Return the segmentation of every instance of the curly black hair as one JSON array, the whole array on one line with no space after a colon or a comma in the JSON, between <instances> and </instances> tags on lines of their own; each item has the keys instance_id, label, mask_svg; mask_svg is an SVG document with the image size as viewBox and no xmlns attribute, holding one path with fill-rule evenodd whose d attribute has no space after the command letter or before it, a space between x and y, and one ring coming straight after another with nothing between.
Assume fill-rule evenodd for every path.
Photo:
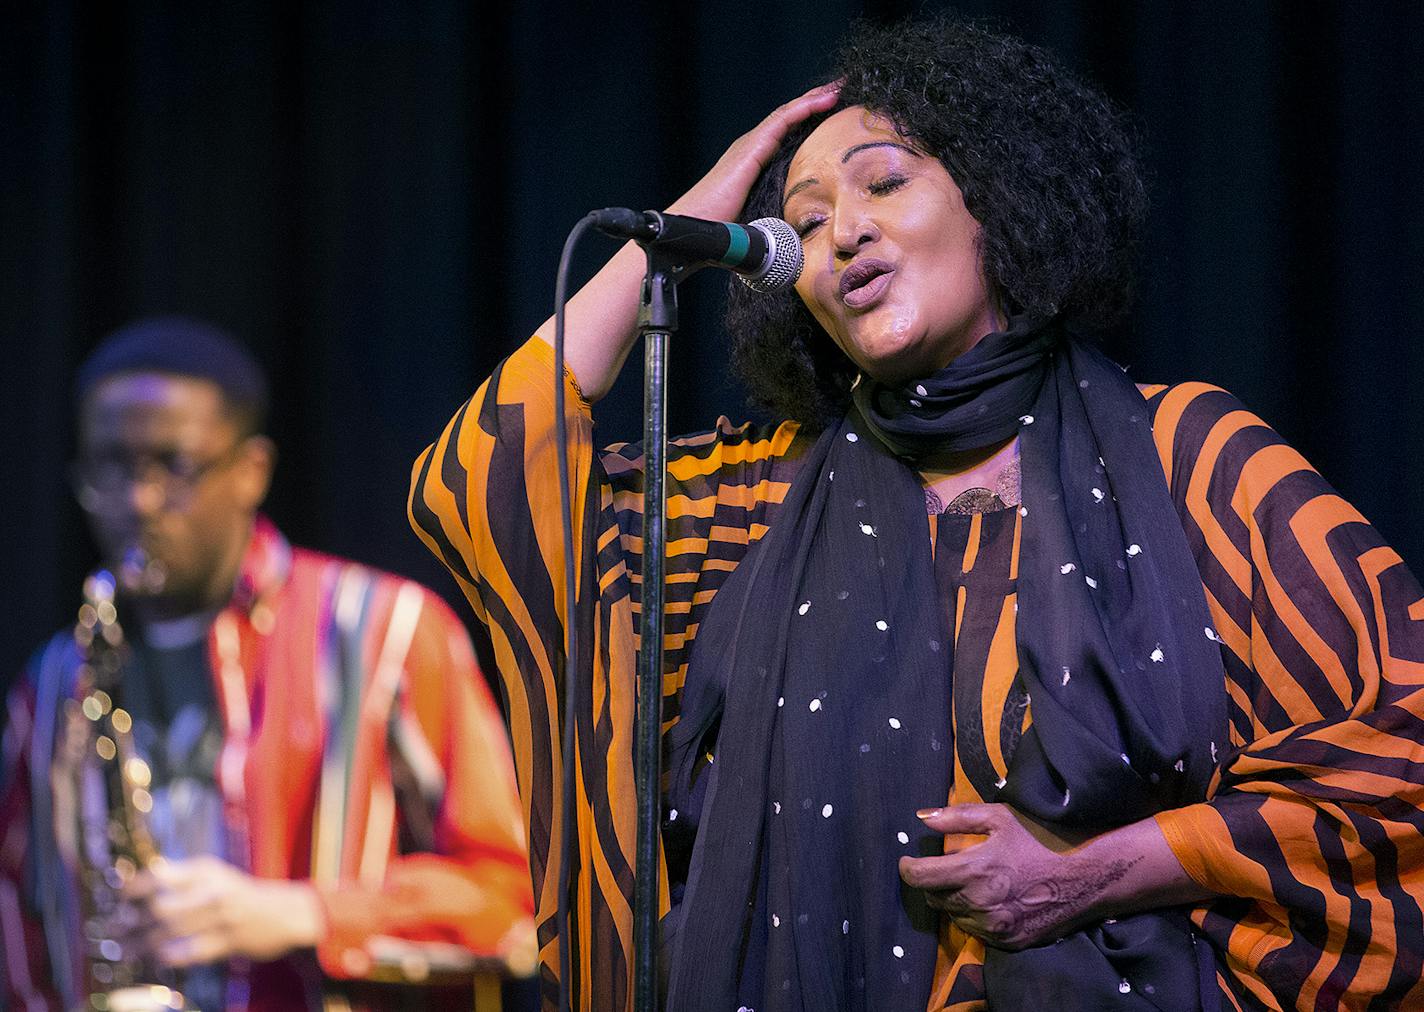
<instances>
[{"instance_id":1,"label":"curly black hair","mask_svg":"<svg viewBox=\"0 0 1424 1012\"><path fill-rule=\"evenodd\" d=\"M1122 113L1103 95L1074 78L1043 49L963 20L942 16L880 26L857 25L838 54L830 78L843 81L837 106L793 129L752 189L742 220L780 215L789 162L802 142L825 118L846 107L860 106L888 118L909 141L939 160L961 189L967 209L981 225L980 250L985 276L1004 309L1058 320L1089 330L1108 326L1124 315L1130 302L1139 228L1147 206L1134 138ZM779 415L821 427L844 412L856 369L814 320L793 291L768 298L732 284L725 318L734 342L733 364L755 402Z\"/></svg>"}]
</instances>

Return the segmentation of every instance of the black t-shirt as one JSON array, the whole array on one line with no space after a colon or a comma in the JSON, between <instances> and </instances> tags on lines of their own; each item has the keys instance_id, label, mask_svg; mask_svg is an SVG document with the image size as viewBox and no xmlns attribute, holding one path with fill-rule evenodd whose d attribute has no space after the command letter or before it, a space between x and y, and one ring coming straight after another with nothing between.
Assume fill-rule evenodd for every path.
<instances>
[{"instance_id":1,"label":"black t-shirt","mask_svg":"<svg viewBox=\"0 0 1424 1012\"><path fill-rule=\"evenodd\" d=\"M131 712L136 749L150 766L153 807L148 817L150 830L161 854L172 860L210 854L228 860L228 844L216 774L224 738L208 653L208 618L201 617L158 626L134 638L132 659L125 668L121 690L122 704ZM181 985L191 1007L211 1010L225 1007L225 971L221 965L188 969Z\"/></svg>"}]
</instances>

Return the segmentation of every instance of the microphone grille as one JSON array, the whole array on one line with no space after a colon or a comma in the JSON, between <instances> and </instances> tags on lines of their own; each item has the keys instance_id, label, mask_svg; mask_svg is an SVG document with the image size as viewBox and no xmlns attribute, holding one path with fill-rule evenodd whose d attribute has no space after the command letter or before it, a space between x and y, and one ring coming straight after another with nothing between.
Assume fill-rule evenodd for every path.
<instances>
[{"instance_id":1,"label":"microphone grille","mask_svg":"<svg viewBox=\"0 0 1424 1012\"><path fill-rule=\"evenodd\" d=\"M777 217L764 217L749 223L747 227L759 230L766 238L769 250L766 263L760 271L753 275L739 275L744 284L753 290L767 294L778 292L794 284L799 277L803 267L804 253L800 238L787 222Z\"/></svg>"}]
</instances>

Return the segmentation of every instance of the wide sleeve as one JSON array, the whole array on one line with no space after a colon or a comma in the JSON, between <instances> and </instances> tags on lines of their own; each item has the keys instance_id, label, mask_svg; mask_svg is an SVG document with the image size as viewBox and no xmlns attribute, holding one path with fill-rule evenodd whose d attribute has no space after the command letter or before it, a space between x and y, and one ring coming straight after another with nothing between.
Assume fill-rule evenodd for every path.
<instances>
[{"instance_id":1,"label":"wide sleeve","mask_svg":"<svg viewBox=\"0 0 1424 1012\"><path fill-rule=\"evenodd\" d=\"M554 926L558 897L564 682L564 628L571 612L564 594L564 557L558 487L552 349L535 336L501 364L414 464L408 514L419 537L450 569L480 620L488 627L507 708L527 837L546 996L556 990L559 958ZM632 759L642 540L642 453L635 444L596 452L591 410L568 371L563 377L575 523L573 532L580 656L576 670L586 673L575 738L577 800L571 918L573 986L579 1008L631 1008L633 859L635 842L635 798ZM664 642L664 734L675 723L685 667L700 619L721 583L765 527L767 509L785 496L796 426L733 427L723 421L712 431L677 441L669 448L667 618Z\"/></svg>"},{"instance_id":2,"label":"wide sleeve","mask_svg":"<svg viewBox=\"0 0 1424 1012\"><path fill-rule=\"evenodd\" d=\"M1220 743L1220 767L1207 802L1156 817L1168 842L1190 877L1227 898L1197 910L1194 920L1223 955L1228 982L1242 1007L1310 1009L1412 1007L1423 1003L1424 915L1424 593L1406 565L1362 515L1341 498L1295 450L1224 391L1200 383L1170 388L1157 397L1154 429L1176 503L1203 577L1214 628L1204 632L1220 641L1226 668L1231 741Z\"/></svg>"},{"instance_id":3,"label":"wide sleeve","mask_svg":"<svg viewBox=\"0 0 1424 1012\"><path fill-rule=\"evenodd\" d=\"M406 585L423 598L387 726L391 797L396 800L399 845L379 876L356 875L318 888L329 930L317 953L324 970L333 977L409 977L409 967L418 964L421 978L447 970L464 973L474 957L497 962L520 974L535 970L533 911L512 759L500 711L478 668L465 629L437 597ZM367 700L380 692L379 671Z\"/></svg>"}]
</instances>

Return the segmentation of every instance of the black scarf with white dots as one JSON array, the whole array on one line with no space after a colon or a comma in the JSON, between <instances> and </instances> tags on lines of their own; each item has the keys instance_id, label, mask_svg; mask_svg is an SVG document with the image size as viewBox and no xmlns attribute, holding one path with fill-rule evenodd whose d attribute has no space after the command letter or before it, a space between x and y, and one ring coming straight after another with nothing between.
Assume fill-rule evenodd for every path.
<instances>
[{"instance_id":1,"label":"black scarf with white dots","mask_svg":"<svg viewBox=\"0 0 1424 1012\"><path fill-rule=\"evenodd\" d=\"M1120 368L1082 339L1019 318L931 377L896 389L861 382L847 418L817 439L770 528L721 588L698 635L671 741L668 807L697 842L665 930L670 1010L924 1009L937 960L938 915L898 877L898 857L940 853L944 840L921 825L915 810L941 804L950 793L953 635L936 595L922 492L912 461L928 452L989 446L1019 434L1022 466L1022 531L1017 588L1019 677L1031 700L1032 719L993 797L1042 822L1078 830L1103 831L1204 799L1226 736L1224 673L1201 584L1152 439L1146 402ZM1212 958L1179 911L1122 917L1025 953L988 950L984 982L993 1008L1215 1008Z\"/></svg>"}]
</instances>

